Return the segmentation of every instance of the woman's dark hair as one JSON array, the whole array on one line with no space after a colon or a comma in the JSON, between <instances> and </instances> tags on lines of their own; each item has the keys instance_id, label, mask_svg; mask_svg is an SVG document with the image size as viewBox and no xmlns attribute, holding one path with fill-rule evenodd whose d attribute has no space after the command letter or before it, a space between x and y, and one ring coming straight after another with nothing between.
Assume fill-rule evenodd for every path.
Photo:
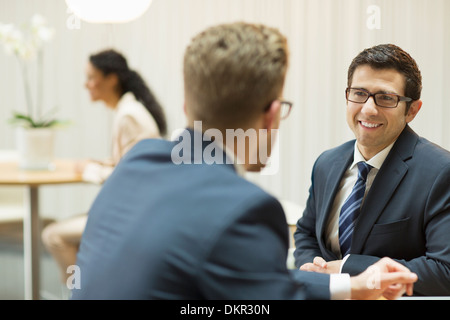
<instances>
[{"instance_id":1,"label":"woman's dark hair","mask_svg":"<svg viewBox=\"0 0 450 320\"><path fill-rule=\"evenodd\" d=\"M141 102L153 117L157 125L162 136L166 135L167 131L167 125L164 112L161 106L143 79L136 71L129 69L126 58L120 53L112 49L105 50L90 56L89 60L95 68L99 69L105 76L113 73L118 76L121 94L122 95L128 92L132 92L137 100Z\"/></svg>"},{"instance_id":2,"label":"woman's dark hair","mask_svg":"<svg viewBox=\"0 0 450 320\"><path fill-rule=\"evenodd\" d=\"M374 69L394 69L404 75L405 79L405 95L414 101L420 99L422 87L422 79L420 71L415 60L406 52L396 45L390 44L382 44L364 50L353 59L348 71L348 87L350 87L353 79L353 75L356 68L362 65L368 65ZM407 105L406 111L407 113L412 102L408 102Z\"/></svg>"}]
</instances>

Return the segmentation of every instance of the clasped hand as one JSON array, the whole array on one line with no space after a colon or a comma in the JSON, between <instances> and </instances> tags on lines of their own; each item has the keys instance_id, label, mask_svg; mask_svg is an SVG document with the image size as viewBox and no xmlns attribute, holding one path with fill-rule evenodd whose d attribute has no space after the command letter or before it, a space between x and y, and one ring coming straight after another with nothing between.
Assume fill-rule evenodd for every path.
<instances>
[{"instance_id":1,"label":"clasped hand","mask_svg":"<svg viewBox=\"0 0 450 320\"><path fill-rule=\"evenodd\" d=\"M413 284L418 280L417 275L401 264L389 258L384 257L369 267L363 272L356 276L351 277L351 299L378 299L382 297L390 300L399 298L404 294L413 295ZM299 270L323 273L339 273L341 268L342 260L326 261L321 257L315 257L312 263L307 263L301 266Z\"/></svg>"}]
</instances>

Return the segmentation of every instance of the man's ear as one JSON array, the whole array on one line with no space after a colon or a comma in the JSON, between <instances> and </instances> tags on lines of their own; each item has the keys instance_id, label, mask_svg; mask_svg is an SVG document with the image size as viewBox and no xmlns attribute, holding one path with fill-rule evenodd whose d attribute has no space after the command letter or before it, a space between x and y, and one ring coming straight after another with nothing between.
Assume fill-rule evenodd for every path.
<instances>
[{"instance_id":1,"label":"man's ear","mask_svg":"<svg viewBox=\"0 0 450 320\"><path fill-rule=\"evenodd\" d=\"M421 108L422 105L422 101L420 100L415 100L411 105L406 116L406 122L409 123L415 118Z\"/></svg>"},{"instance_id":2,"label":"man's ear","mask_svg":"<svg viewBox=\"0 0 450 320\"><path fill-rule=\"evenodd\" d=\"M269 108L265 111L264 116L264 121L263 125L264 129L270 130L273 129L277 129L279 128L280 118L280 114L281 104L279 100L274 100L271 104Z\"/></svg>"}]
</instances>

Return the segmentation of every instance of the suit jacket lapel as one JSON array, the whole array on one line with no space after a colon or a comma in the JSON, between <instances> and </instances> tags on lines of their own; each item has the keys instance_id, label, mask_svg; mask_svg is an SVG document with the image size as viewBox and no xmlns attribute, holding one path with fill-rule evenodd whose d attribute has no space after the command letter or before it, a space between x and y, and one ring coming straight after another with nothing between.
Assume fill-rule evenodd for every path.
<instances>
[{"instance_id":1,"label":"suit jacket lapel","mask_svg":"<svg viewBox=\"0 0 450 320\"><path fill-rule=\"evenodd\" d=\"M355 226L352 243L351 253L360 253L363 249L368 236L373 226L391 198L399 184L408 170L408 166L405 161L412 157L418 137L411 128L407 126L397 140L385 161L379 171L366 198L362 207L361 212Z\"/></svg>"},{"instance_id":2,"label":"suit jacket lapel","mask_svg":"<svg viewBox=\"0 0 450 320\"><path fill-rule=\"evenodd\" d=\"M320 214L318 218L319 232L323 246L323 248L326 248L326 233L328 222L332 207L342 179L346 171L352 162L353 160L353 147L350 152L343 153L339 160L334 162L329 171L328 176L326 180L326 185L324 191L326 197L324 200L324 205ZM337 257L332 251L327 249L327 254L324 254L324 258L327 260L336 260Z\"/></svg>"}]
</instances>

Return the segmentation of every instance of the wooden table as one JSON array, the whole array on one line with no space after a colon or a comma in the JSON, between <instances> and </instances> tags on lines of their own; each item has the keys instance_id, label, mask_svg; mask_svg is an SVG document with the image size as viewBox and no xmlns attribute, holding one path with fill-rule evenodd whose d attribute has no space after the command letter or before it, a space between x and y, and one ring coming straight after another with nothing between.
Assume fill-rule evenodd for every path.
<instances>
[{"instance_id":1,"label":"wooden table","mask_svg":"<svg viewBox=\"0 0 450 320\"><path fill-rule=\"evenodd\" d=\"M25 299L40 299L40 284L39 278L40 272L40 250L39 245L41 236L39 210L39 186L44 185L50 185L74 183L83 183L82 176L75 171L76 160L67 160L61 159L54 161L52 170L35 171L25 170L19 168L18 162L0 162L0 185L7 185L26 186L28 189L28 214L25 214L23 226L24 248L24 269Z\"/></svg>"}]
</instances>

